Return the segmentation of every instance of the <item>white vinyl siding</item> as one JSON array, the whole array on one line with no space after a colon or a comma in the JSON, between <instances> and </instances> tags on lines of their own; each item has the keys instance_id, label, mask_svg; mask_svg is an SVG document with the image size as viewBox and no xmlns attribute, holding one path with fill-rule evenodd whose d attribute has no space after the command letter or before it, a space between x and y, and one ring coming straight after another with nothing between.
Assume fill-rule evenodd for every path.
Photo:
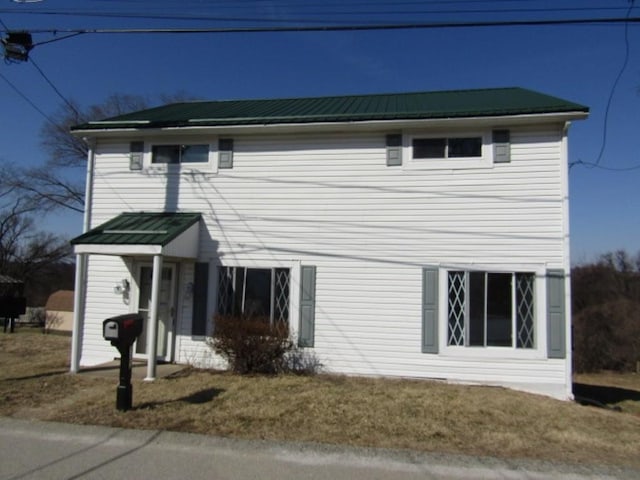
<instances>
[{"instance_id":1,"label":"white vinyl siding","mask_svg":"<svg viewBox=\"0 0 640 480\"><path fill-rule=\"evenodd\" d=\"M562 125L510 128L510 163L455 169L446 166L426 169L388 168L385 131L351 133L247 135L233 134L233 168L207 172L184 164L180 170L164 172L151 168L129 171L129 140L113 141L100 140L97 147L92 221L93 227L124 211L195 211L203 214L198 261L217 262L239 266L314 265L316 269L315 327L314 350L327 370L351 374L435 378L508 385L567 398L567 361L546 358L546 332L542 316L545 308L544 285L537 289L536 348L526 356L471 352L456 356L446 350L430 356L421 352L422 298L422 274L424 266L448 266L480 265L487 270L543 272L545 268L564 268L566 262L562 178L566 166L561 147ZM190 337L191 302L180 292L176 360L186 362L212 360L204 341ZM106 315L125 312L102 310L99 282L111 283L91 258L86 329ZM93 348L109 349L108 343L97 338L84 346L83 363ZM292 300L299 288L299 267L292 270ZM188 142L217 144L217 136L195 137ZM193 264L180 270L183 281L193 281ZM445 309L440 310L440 336L446 335ZM298 308L291 307L290 326L298 325ZM213 296L216 282L209 281Z\"/></svg>"}]
</instances>

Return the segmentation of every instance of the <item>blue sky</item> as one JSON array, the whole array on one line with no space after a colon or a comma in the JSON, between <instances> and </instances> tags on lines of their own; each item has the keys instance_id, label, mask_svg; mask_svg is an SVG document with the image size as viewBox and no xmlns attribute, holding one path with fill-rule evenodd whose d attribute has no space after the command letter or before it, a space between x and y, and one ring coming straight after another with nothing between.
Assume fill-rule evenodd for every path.
<instances>
[{"instance_id":1,"label":"blue sky","mask_svg":"<svg viewBox=\"0 0 640 480\"><path fill-rule=\"evenodd\" d=\"M258 98L522 86L590 106L590 119L574 123L570 130L570 161L595 162L603 145L606 107L616 78L625 60L625 24L542 26L298 33L244 33L181 35L88 34L36 47L30 55L64 95L86 105L100 102L113 92L155 95L180 91L205 99ZM0 18L11 31L25 29L202 27L264 25L296 25L310 20L334 23L469 21L603 17L625 17L630 4L627 0L514 0L488 1L474 0L426 1L299 0L191 1L48 0L21 4L5 0L0 6ZM616 171L577 165L570 172L572 256L574 263L589 260L601 253L622 248L634 254L640 250L640 170ZM606 145L599 165L614 169L640 166L640 26L628 25L628 62L612 97L606 125ZM46 159L38 144L43 117L0 79L0 159L23 165L38 165ZM52 116L62 102L30 63L0 64L0 72L45 113ZM242 21L117 18L67 15L72 12L241 17L255 19ZM41 226L71 237L81 232L81 215L60 213L45 217ZM36 42L54 38L50 33L33 34ZM631 11L632 16L640 15L638 6Z\"/></svg>"}]
</instances>

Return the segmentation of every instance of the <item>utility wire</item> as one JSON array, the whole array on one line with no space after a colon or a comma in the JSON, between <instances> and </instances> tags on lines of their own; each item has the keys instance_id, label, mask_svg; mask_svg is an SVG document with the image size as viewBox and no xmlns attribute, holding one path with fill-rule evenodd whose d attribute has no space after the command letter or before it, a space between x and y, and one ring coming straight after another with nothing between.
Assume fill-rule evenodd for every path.
<instances>
[{"instance_id":1,"label":"utility wire","mask_svg":"<svg viewBox=\"0 0 640 480\"><path fill-rule=\"evenodd\" d=\"M579 160L570 163L569 166L570 169L575 166L582 165L586 166L588 168L597 168L603 170L617 172L624 172L629 171L640 170L640 165L636 165L628 167L608 167L596 164L595 162L589 162Z\"/></svg>"},{"instance_id":2,"label":"utility wire","mask_svg":"<svg viewBox=\"0 0 640 480\"><path fill-rule=\"evenodd\" d=\"M66 29L52 28L30 29L30 33L73 33L96 34L191 34L214 33L275 33L298 32L327 32L350 31L401 30L422 29L463 28L538 26L584 25L630 23L640 23L640 17L610 17L608 18L595 18L551 20L490 21L460 22L393 23L389 24L301 26L234 27L190 28L126 28Z\"/></svg>"},{"instance_id":3,"label":"utility wire","mask_svg":"<svg viewBox=\"0 0 640 480\"><path fill-rule=\"evenodd\" d=\"M79 17L122 18L153 20L200 21L249 22L263 23L267 22L308 23L314 23L327 20L321 20L286 18L288 15L300 15L300 13L288 12L282 12L279 16L284 18L256 18L174 14L160 13L90 11L86 10L65 11L53 10L24 11L23 15L72 16ZM408 10L398 10L396 5L389 5L387 10L368 10L346 11L342 10L306 12L302 15L313 16L327 16L338 15L342 16L385 15L433 15L454 14L463 15L474 14L543 13L571 12L580 11L578 12L626 10L626 7L575 7L553 8L479 9L461 10L452 9ZM16 11L0 8L0 12L14 12Z\"/></svg>"},{"instance_id":4,"label":"utility wire","mask_svg":"<svg viewBox=\"0 0 640 480\"><path fill-rule=\"evenodd\" d=\"M617 75L610 91L605 110L603 130L602 143L599 153L595 161L590 167L591 168L597 167L601 161L607 144L608 124L609 124L608 119L613 98L620 80L628 65L630 48L628 35L629 23L627 20L624 25L624 38L625 50L623 63ZM627 11L626 19L630 19L631 12L634 7L634 0L630 0L630 5Z\"/></svg>"},{"instance_id":5,"label":"utility wire","mask_svg":"<svg viewBox=\"0 0 640 480\"><path fill-rule=\"evenodd\" d=\"M78 33L74 33L61 37L55 38L50 40L38 42L33 44L33 47L44 45L71 38L84 34L81 32L76 32Z\"/></svg>"},{"instance_id":6,"label":"utility wire","mask_svg":"<svg viewBox=\"0 0 640 480\"><path fill-rule=\"evenodd\" d=\"M0 26L1 24L6 33L10 32L9 31L9 29L2 19L0 19Z\"/></svg>"},{"instance_id":7,"label":"utility wire","mask_svg":"<svg viewBox=\"0 0 640 480\"><path fill-rule=\"evenodd\" d=\"M37 64L33 58L29 57L30 62L49 85L54 91L66 104L75 114L80 120L85 121L82 115L75 107L60 91Z\"/></svg>"},{"instance_id":8,"label":"utility wire","mask_svg":"<svg viewBox=\"0 0 640 480\"><path fill-rule=\"evenodd\" d=\"M14 85L7 77L0 73L0 77L24 100L32 107L46 120L53 125L57 127L56 123L45 113L31 100Z\"/></svg>"}]
</instances>

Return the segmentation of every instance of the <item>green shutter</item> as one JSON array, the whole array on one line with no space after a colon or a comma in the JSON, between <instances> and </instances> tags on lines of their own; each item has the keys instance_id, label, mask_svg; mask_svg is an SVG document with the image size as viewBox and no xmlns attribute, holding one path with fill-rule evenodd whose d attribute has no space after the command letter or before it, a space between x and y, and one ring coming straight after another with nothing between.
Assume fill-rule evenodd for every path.
<instances>
[{"instance_id":1,"label":"green shutter","mask_svg":"<svg viewBox=\"0 0 640 480\"><path fill-rule=\"evenodd\" d=\"M218 167L221 169L229 169L233 168L233 139L219 139L218 146L218 153L219 157L218 162Z\"/></svg>"},{"instance_id":2,"label":"green shutter","mask_svg":"<svg viewBox=\"0 0 640 480\"><path fill-rule=\"evenodd\" d=\"M508 163L511 161L510 152L510 130L494 130L492 133L492 140L494 148L494 163Z\"/></svg>"},{"instance_id":3,"label":"green shutter","mask_svg":"<svg viewBox=\"0 0 640 480\"><path fill-rule=\"evenodd\" d=\"M192 323L192 335L197 336L202 336L206 335L207 319L207 305L208 289L209 267L209 263L195 263L193 290L192 291L193 300Z\"/></svg>"},{"instance_id":4,"label":"green shutter","mask_svg":"<svg viewBox=\"0 0 640 480\"><path fill-rule=\"evenodd\" d=\"M386 136L386 162L387 166L402 166L402 134L390 134Z\"/></svg>"},{"instance_id":5,"label":"green shutter","mask_svg":"<svg viewBox=\"0 0 640 480\"><path fill-rule=\"evenodd\" d=\"M439 270L435 267L423 268L422 281L422 353L438 353L438 296Z\"/></svg>"},{"instance_id":6,"label":"green shutter","mask_svg":"<svg viewBox=\"0 0 640 480\"><path fill-rule=\"evenodd\" d=\"M298 338L298 344L302 347L314 347L315 313L316 266L301 266L300 297L300 314Z\"/></svg>"},{"instance_id":7,"label":"green shutter","mask_svg":"<svg viewBox=\"0 0 640 480\"><path fill-rule=\"evenodd\" d=\"M562 359L566 357L566 320L565 297L565 275L564 270L549 270L546 275L547 307L547 335L548 357Z\"/></svg>"}]
</instances>

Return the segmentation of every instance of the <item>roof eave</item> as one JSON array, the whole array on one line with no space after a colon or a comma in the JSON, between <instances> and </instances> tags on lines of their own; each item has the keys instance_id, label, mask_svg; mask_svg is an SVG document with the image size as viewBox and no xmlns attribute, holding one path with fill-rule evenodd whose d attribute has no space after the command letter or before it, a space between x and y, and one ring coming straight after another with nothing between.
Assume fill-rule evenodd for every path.
<instances>
[{"instance_id":1,"label":"roof eave","mask_svg":"<svg viewBox=\"0 0 640 480\"><path fill-rule=\"evenodd\" d=\"M312 130L321 131L342 130L346 128L354 130L382 130L407 128L456 127L492 125L496 126L537 124L538 123L563 123L569 121L586 119L589 114L588 110L572 110L560 112L483 115L479 116L403 119L365 120L325 122L311 122L271 123L235 125L202 125L150 127L135 126L127 127L119 126L100 128L77 129L70 132L77 137L101 138L110 137L133 137L161 135L176 135L208 133L214 132L229 133L248 133L269 131L287 133L287 132Z\"/></svg>"}]
</instances>

